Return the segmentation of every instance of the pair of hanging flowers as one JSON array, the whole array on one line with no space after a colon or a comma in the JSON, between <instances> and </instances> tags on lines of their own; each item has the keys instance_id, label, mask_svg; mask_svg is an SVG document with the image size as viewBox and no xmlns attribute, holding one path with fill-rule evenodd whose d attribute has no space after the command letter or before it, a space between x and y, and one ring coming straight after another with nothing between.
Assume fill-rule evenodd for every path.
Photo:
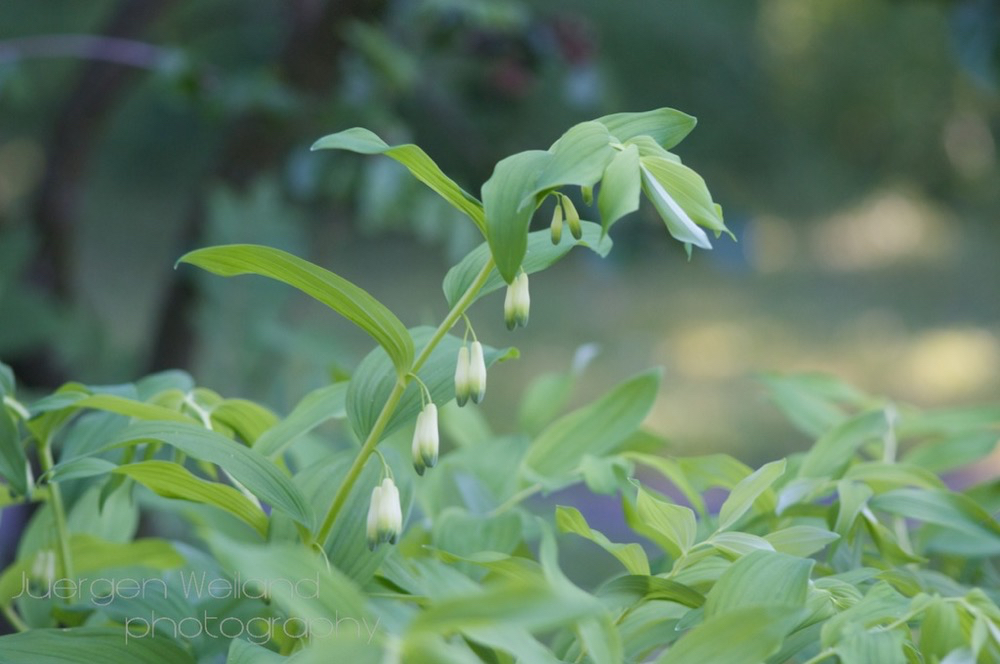
<instances>
[{"instance_id":1,"label":"pair of hanging flowers","mask_svg":"<svg viewBox=\"0 0 1000 664\"><path fill-rule=\"evenodd\" d=\"M402 529L402 514L399 492L388 467L383 458L383 479L372 491L367 519L366 536L369 549L374 550L381 543L395 544ZM464 341L459 350L454 377L456 402L461 408L471 399L476 405L484 400L486 391L486 366L483 347L475 336L470 323L466 317L467 333L472 332L473 340L468 346ZM427 387L416 375L411 374L420 386L423 405L417 417L411 448L412 461L417 474L421 476L438 462L440 441L438 423L438 410ZM507 289L504 308L504 317L508 329L527 325L530 305L527 273L522 270ZM576 224L570 223L571 230L579 225L578 215Z\"/></svg>"}]
</instances>

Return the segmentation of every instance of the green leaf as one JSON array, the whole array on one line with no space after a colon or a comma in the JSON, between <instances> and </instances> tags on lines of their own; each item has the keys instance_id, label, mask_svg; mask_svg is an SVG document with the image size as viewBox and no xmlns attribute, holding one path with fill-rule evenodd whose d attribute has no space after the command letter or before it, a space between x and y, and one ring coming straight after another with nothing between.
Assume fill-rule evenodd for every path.
<instances>
[{"instance_id":1,"label":"green leaf","mask_svg":"<svg viewBox=\"0 0 1000 664\"><path fill-rule=\"evenodd\" d=\"M603 456L613 452L632 433L637 429L650 410L657 394L662 371L657 369L642 373L620 384L602 398L557 420L543 431L533 442L522 462L522 474L534 481L540 480L550 487L557 487L569 481L585 455Z\"/></svg>"},{"instance_id":2,"label":"green leaf","mask_svg":"<svg viewBox=\"0 0 1000 664\"><path fill-rule=\"evenodd\" d=\"M310 392L299 402L288 416L262 434L253 444L253 450L272 459L278 456L299 438L331 418L342 418L346 416L346 398L348 383L340 382Z\"/></svg>"},{"instance_id":3,"label":"green leaf","mask_svg":"<svg viewBox=\"0 0 1000 664\"><path fill-rule=\"evenodd\" d=\"M554 157L551 152L534 150L518 153L498 162L491 177L482 186L482 195L486 218L486 235L497 270L506 283L511 283L518 273L526 254L529 227L536 205L521 205L525 198L535 192L535 183Z\"/></svg>"},{"instance_id":4,"label":"green leaf","mask_svg":"<svg viewBox=\"0 0 1000 664\"><path fill-rule=\"evenodd\" d=\"M418 146L410 144L390 146L372 132L363 128L354 128L326 136L320 139L312 146L311 150L328 149L341 149L363 154L383 154L397 161L405 167L419 180L436 192L449 203L470 217L483 234L486 235L485 217L482 204L474 197L466 192L442 172L435 162Z\"/></svg>"},{"instance_id":5,"label":"green leaf","mask_svg":"<svg viewBox=\"0 0 1000 664\"><path fill-rule=\"evenodd\" d=\"M510 511L491 516L472 514L463 508L452 506L444 510L435 517L432 534L432 541L435 547L454 555L467 556L482 551L489 551L508 554L514 551L522 539L522 527L521 520L517 513Z\"/></svg>"},{"instance_id":6,"label":"green leaf","mask_svg":"<svg viewBox=\"0 0 1000 664\"><path fill-rule=\"evenodd\" d=\"M705 541L728 557L735 559L756 551L774 551L774 547L764 538L756 535L740 532L716 532Z\"/></svg>"},{"instance_id":7,"label":"green leaf","mask_svg":"<svg viewBox=\"0 0 1000 664\"><path fill-rule=\"evenodd\" d=\"M225 664L283 664L289 661L286 658L273 651L267 649L262 646L240 638L235 638L231 640Z\"/></svg>"},{"instance_id":8,"label":"green leaf","mask_svg":"<svg viewBox=\"0 0 1000 664\"><path fill-rule=\"evenodd\" d=\"M182 256L178 261L192 264L222 276L256 274L280 281L298 289L333 309L360 327L371 336L387 351L400 377L408 372L413 361L414 349L404 326L392 312L364 290L337 275L314 264L280 250L256 245L226 245L196 250Z\"/></svg>"},{"instance_id":9,"label":"green leaf","mask_svg":"<svg viewBox=\"0 0 1000 664\"><path fill-rule=\"evenodd\" d=\"M842 480L836 483L839 502L834 530L843 537L847 537L858 516L867 505L869 500L874 494L871 488L864 484Z\"/></svg>"},{"instance_id":10,"label":"green leaf","mask_svg":"<svg viewBox=\"0 0 1000 664\"><path fill-rule=\"evenodd\" d=\"M892 463L877 461L859 463L851 466L843 476L845 480L854 480L864 482L873 488L876 493L903 486L909 486L932 489L940 489L945 488L945 483L929 470L904 462L896 462Z\"/></svg>"},{"instance_id":11,"label":"green leaf","mask_svg":"<svg viewBox=\"0 0 1000 664\"><path fill-rule=\"evenodd\" d=\"M528 234L526 253L521 264L526 273L532 274L543 270L556 262L564 256L575 246L587 247L602 257L607 255L613 245L609 237L602 237L600 227L592 222L582 221L583 234L580 240L576 240L568 233L564 233L559 245L552 245L549 230L532 232ZM443 283L443 290L450 306L454 306L471 285L490 257L490 247L484 242L469 253L447 273ZM473 301L504 286L505 282L495 267L491 272L486 282Z\"/></svg>"},{"instance_id":12,"label":"green leaf","mask_svg":"<svg viewBox=\"0 0 1000 664\"><path fill-rule=\"evenodd\" d=\"M631 575L650 575L649 563L645 553L641 546L636 543L623 544L611 542L606 536L590 527L581 513L573 507L557 506L556 511L556 520L557 526L561 532L573 533L583 537L597 544L620 561Z\"/></svg>"},{"instance_id":13,"label":"green leaf","mask_svg":"<svg viewBox=\"0 0 1000 664\"><path fill-rule=\"evenodd\" d=\"M865 628L894 621L904 614L909 604L909 600L900 594L887 583L878 581L867 593L862 600L830 618L823 626L821 633L821 646L831 647L840 641L844 636L849 634L855 625Z\"/></svg>"},{"instance_id":14,"label":"green leaf","mask_svg":"<svg viewBox=\"0 0 1000 664\"><path fill-rule=\"evenodd\" d=\"M278 418L272 411L252 401L241 399L226 399L211 408L211 416L212 420L236 432L244 442L252 446L259 437L266 431L277 425Z\"/></svg>"},{"instance_id":15,"label":"green leaf","mask_svg":"<svg viewBox=\"0 0 1000 664\"><path fill-rule=\"evenodd\" d=\"M704 604L705 598L702 594L683 584L657 576L629 575L614 578L606 583L599 589L597 594L603 598L620 596L624 598L622 604L627 607L642 601L660 600L674 602L690 608L698 608Z\"/></svg>"},{"instance_id":16,"label":"green leaf","mask_svg":"<svg viewBox=\"0 0 1000 664\"><path fill-rule=\"evenodd\" d=\"M111 394L94 394L74 401L72 407L82 409L86 408L114 413L143 420L157 420L190 423L195 422L192 418L172 409L157 405L134 400Z\"/></svg>"},{"instance_id":17,"label":"green leaf","mask_svg":"<svg viewBox=\"0 0 1000 664\"><path fill-rule=\"evenodd\" d=\"M661 456L635 452L625 452L623 457L658 471L662 475L676 486L686 499L703 518L707 515L707 509L699 492L689 480L689 476L676 460Z\"/></svg>"},{"instance_id":18,"label":"green leaf","mask_svg":"<svg viewBox=\"0 0 1000 664\"><path fill-rule=\"evenodd\" d=\"M617 220L639 208L641 187L639 152L637 146L629 146L616 154L605 170L598 197L598 207L601 218L602 232L606 234Z\"/></svg>"},{"instance_id":19,"label":"green leaf","mask_svg":"<svg viewBox=\"0 0 1000 664\"><path fill-rule=\"evenodd\" d=\"M520 429L532 435L536 435L562 411L567 404L572 394L575 376L573 372L550 372L537 376L527 385L522 394L518 415L518 424Z\"/></svg>"},{"instance_id":20,"label":"green leaf","mask_svg":"<svg viewBox=\"0 0 1000 664\"><path fill-rule=\"evenodd\" d=\"M70 547L74 571L78 575L112 568L130 566L138 563L144 566L159 569L177 568L183 564L184 560L171 544L164 540L152 538L134 540L124 543L105 541L89 535L73 534L70 538ZM23 557L5 569L0 577L0 605L7 605L22 589L22 575L30 575L34 557Z\"/></svg>"},{"instance_id":21,"label":"green leaf","mask_svg":"<svg viewBox=\"0 0 1000 664\"><path fill-rule=\"evenodd\" d=\"M836 653L840 659L841 664L867 664L875 662L882 664L906 664L907 659L903 651L904 633L898 629L889 631L882 630L872 631L857 629L851 629L836 647Z\"/></svg>"},{"instance_id":22,"label":"green leaf","mask_svg":"<svg viewBox=\"0 0 1000 664\"><path fill-rule=\"evenodd\" d=\"M12 369L6 364L0 361L0 400L4 396L14 397L16 385L15 378Z\"/></svg>"},{"instance_id":23,"label":"green leaf","mask_svg":"<svg viewBox=\"0 0 1000 664\"><path fill-rule=\"evenodd\" d=\"M131 424L124 432L104 446L104 450L154 440L170 445L196 459L218 465L263 501L280 510L307 527L312 528L314 516L311 509L300 492L287 475L283 474L274 464L256 452L219 434L192 424L157 422Z\"/></svg>"},{"instance_id":24,"label":"green leaf","mask_svg":"<svg viewBox=\"0 0 1000 664\"><path fill-rule=\"evenodd\" d=\"M693 130L697 122L694 117L671 108L662 108L643 112L626 112L607 115L596 120L605 126L614 137L623 142L634 137L645 135L649 136L666 149L670 149L679 143Z\"/></svg>"},{"instance_id":25,"label":"green leaf","mask_svg":"<svg viewBox=\"0 0 1000 664\"><path fill-rule=\"evenodd\" d=\"M319 556L297 544L275 543L257 545L238 542L216 536L211 539L212 549L217 552L220 560L231 565L231 569L252 571L252 577L266 581L288 580L292 583L268 583L271 599L291 616L299 617L307 622L325 620L334 622L338 616L349 617L358 622L365 621L366 629L371 627L373 622L367 608L366 598L357 585L336 568Z\"/></svg>"},{"instance_id":26,"label":"green leaf","mask_svg":"<svg viewBox=\"0 0 1000 664\"><path fill-rule=\"evenodd\" d=\"M0 397L0 474L19 495L26 495L28 491L28 469L26 456L16 421L9 410L2 405L2 397Z\"/></svg>"},{"instance_id":27,"label":"green leaf","mask_svg":"<svg viewBox=\"0 0 1000 664\"><path fill-rule=\"evenodd\" d=\"M15 664L26 662L33 664L93 664L97 662L128 662L132 664L195 664L195 658L171 639L160 636L148 636L129 638L123 627L113 627L86 626L67 629L35 629L25 632L0 637L0 663Z\"/></svg>"},{"instance_id":28,"label":"green leaf","mask_svg":"<svg viewBox=\"0 0 1000 664\"><path fill-rule=\"evenodd\" d=\"M207 481L195 476L179 464L164 461L152 460L117 467L113 472L125 475L132 478L162 497L181 499L213 505L230 513L249 524L263 537L267 535L268 521L267 515L236 489L220 483Z\"/></svg>"},{"instance_id":29,"label":"green leaf","mask_svg":"<svg viewBox=\"0 0 1000 664\"><path fill-rule=\"evenodd\" d=\"M674 558L678 558L689 550L694 545L697 529L697 525L694 513L690 508L665 502L654 497L640 486L638 490L633 519L629 519L629 509L625 515L631 527L639 533L652 539Z\"/></svg>"},{"instance_id":30,"label":"green leaf","mask_svg":"<svg viewBox=\"0 0 1000 664\"><path fill-rule=\"evenodd\" d=\"M934 661L933 658L942 659L950 652L967 644L962 629L957 607L939 598L933 598L924 611L920 627L919 647L926 661Z\"/></svg>"},{"instance_id":31,"label":"green leaf","mask_svg":"<svg viewBox=\"0 0 1000 664\"><path fill-rule=\"evenodd\" d=\"M709 618L736 610L760 606L778 605L804 607L809 581L809 577L814 561L785 554L766 551L754 551L736 560L722 575L707 596L704 615Z\"/></svg>"},{"instance_id":32,"label":"green leaf","mask_svg":"<svg viewBox=\"0 0 1000 664\"><path fill-rule=\"evenodd\" d=\"M785 637L802 618L805 611L797 607L779 606L756 606L727 612L709 618L686 634L662 656L656 660L656 664L691 664L701 662L716 664L746 664L760 662L779 650Z\"/></svg>"},{"instance_id":33,"label":"green leaf","mask_svg":"<svg viewBox=\"0 0 1000 664\"><path fill-rule=\"evenodd\" d=\"M888 430L888 422L884 410L877 410L863 413L847 419L821 437L805 456L799 470L799 477L839 477L850 461L855 452L864 444L882 438Z\"/></svg>"},{"instance_id":34,"label":"green leaf","mask_svg":"<svg viewBox=\"0 0 1000 664\"><path fill-rule=\"evenodd\" d=\"M871 508L896 514L921 521L936 524L974 536L986 535L993 540L1000 554L1000 527L993 516L966 496L943 490L897 489L873 497L870 501Z\"/></svg>"},{"instance_id":35,"label":"green leaf","mask_svg":"<svg viewBox=\"0 0 1000 664\"><path fill-rule=\"evenodd\" d=\"M903 461L939 473L970 464L991 454L1000 440L1000 435L995 431L972 431L953 434L931 440L910 448L902 457Z\"/></svg>"},{"instance_id":36,"label":"green leaf","mask_svg":"<svg viewBox=\"0 0 1000 664\"><path fill-rule=\"evenodd\" d=\"M593 120L575 125L565 132L549 149L552 156L547 161L543 170L539 173L534 189L523 197L521 206L531 205L536 194L567 185L592 186L600 180L607 166L615 155L615 151L611 146L611 137L605 125Z\"/></svg>"},{"instance_id":37,"label":"green leaf","mask_svg":"<svg viewBox=\"0 0 1000 664\"><path fill-rule=\"evenodd\" d=\"M675 198L665 184L649 166L647 160L661 173L665 171L664 164L674 164L668 160L648 157L640 165L642 190L650 201L665 224L670 235L682 243L708 250L713 248L705 231L700 228L690 214Z\"/></svg>"},{"instance_id":38,"label":"green leaf","mask_svg":"<svg viewBox=\"0 0 1000 664\"><path fill-rule=\"evenodd\" d=\"M766 464L738 483L720 508L718 530L725 530L733 525L749 510L760 495L769 490L771 486L785 471L786 461L783 459Z\"/></svg>"},{"instance_id":39,"label":"green leaf","mask_svg":"<svg viewBox=\"0 0 1000 664\"><path fill-rule=\"evenodd\" d=\"M871 399L867 396L848 385L828 375L817 373L800 373L788 375L773 373L764 373L758 379L767 389L771 399L791 422L800 430L813 437L819 437L843 421L848 416L844 406L861 407Z\"/></svg>"},{"instance_id":40,"label":"green leaf","mask_svg":"<svg viewBox=\"0 0 1000 664\"><path fill-rule=\"evenodd\" d=\"M555 590L545 583L520 583L509 581L501 583L494 583L480 591L436 602L416 615L410 625L410 633L460 631L470 628L499 625L519 627L533 631L542 631L566 625L593 614L596 604L581 603Z\"/></svg>"},{"instance_id":41,"label":"green leaf","mask_svg":"<svg viewBox=\"0 0 1000 664\"><path fill-rule=\"evenodd\" d=\"M347 389L346 406L348 418L355 433L363 441L371 430L396 383L396 378L386 355L380 348L376 348L365 357L356 369ZM445 335L434 349L417 374L430 391L433 402L439 406L455 398L454 385L455 364L462 341L455 336ZM423 406L419 386L414 383L409 385L383 432L383 438L388 436L397 429L413 420ZM517 357L517 350L509 348L500 350L484 345L484 358L487 368L497 362ZM436 331L430 327L415 327L408 332L412 337L412 343L421 353Z\"/></svg>"},{"instance_id":42,"label":"green leaf","mask_svg":"<svg viewBox=\"0 0 1000 664\"><path fill-rule=\"evenodd\" d=\"M840 538L838 534L822 528L804 525L797 525L772 532L763 536L770 543L776 551L796 556L804 557L809 556L821 550L830 543Z\"/></svg>"}]
</instances>

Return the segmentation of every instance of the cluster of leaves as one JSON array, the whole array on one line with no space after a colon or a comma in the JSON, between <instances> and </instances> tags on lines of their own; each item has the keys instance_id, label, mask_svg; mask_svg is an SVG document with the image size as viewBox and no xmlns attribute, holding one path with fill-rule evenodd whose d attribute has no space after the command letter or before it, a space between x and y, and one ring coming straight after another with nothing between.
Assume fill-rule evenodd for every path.
<instances>
[{"instance_id":1,"label":"cluster of leaves","mask_svg":"<svg viewBox=\"0 0 1000 664\"><path fill-rule=\"evenodd\" d=\"M285 419L252 402L221 398L178 371L111 388L70 384L30 405L24 427L30 438L58 443L61 460L30 486L13 409L2 411L4 507L28 499L42 501L18 547L18 560L0 574L0 603L30 630L0 639L0 661L85 661L104 651L155 661L206 661L227 651L231 662L279 662L284 658L250 639L217 639L189 625L182 639L165 626L158 637L125 639L122 625L142 617L249 616L360 621L292 654L295 662L326 658L333 652L374 662L393 652L409 661L638 662L659 654L658 662L805 662L988 662L1000 659L1000 611L995 557L1000 553L1000 527L992 516L1000 507L994 481L955 493L937 475L989 455L997 442L1000 410L992 408L923 412L894 406L817 375L766 378L772 397L802 429L819 437L811 450L752 469L729 456L673 457L650 453L662 443L639 428L659 388L658 372L646 372L627 380L593 403L563 415L575 372L542 375L529 387L513 432L493 432L475 409L445 406L442 423L453 448L426 479L401 481L403 505L410 523L401 545L370 552L364 546L365 491L353 492L321 558L299 545L296 529L313 527L357 450L336 451L314 429L331 418L364 432L373 382L338 384L311 392ZM575 507L557 506L554 517L559 532L587 538L620 561L621 571L588 593L561 572L552 523L519 504L525 496L582 482L596 493L621 495L625 519L641 540L616 544L593 528ZM168 590L139 595L47 594L36 568L40 557L58 547L55 522L65 518L74 576L163 580ZM319 579L316 596L275 587L269 600L202 596L189 590L193 579L241 576L262 579ZM399 478L407 478L407 427L420 402L405 404L382 449ZM195 527L187 537L136 537L140 509ZM53 486L62 488L71 508L60 517L49 498ZM427 372L434 396L447 397L447 375ZM295 649L295 640L275 629L269 643L287 652ZM721 488L728 493L717 512L706 507L706 492ZM363 377L377 364L389 370L385 357L372 356L358 370ZM13 379L3 370L2 390L13 397ZM34 596L23 595L22 575L32 578ZM369 465L364 479L377 482L378 464ZM451 356L459 341L453 339L440 353ZM430 330L413 330L418 345ZM272 506L266 515L252 495Z\"/></svg>"},{"instance_id":2,"label":"cluster of leaves","mask_svg":"<svg viewBox=\"0 0 1000 664\"><path fill-rule=\"evenodd\" d=\"M657 454L663 442L640 428L659 391L659 371L639 373L584 407L566 412L577 371L545 375L529 386L515 424L502 433L491 430L474 407L455 407L455 359L464 341L450 332L475 300L524 274L544 270L578 244L606 254L611 224L636 208L645 190L675 238L688 245L711 246L703 230L727 230L702 180L668 150L693 127L693 119L672 109L609 116L573 127L548 150L522 153L501 161L478 199L459 188L416 145L391 146L357 128L322 139L317 146L388 155L471 219L486 241L449 271L443 289L451 310L438 327L409 328L366 291L327 270L278 249L241 244L197 250L181 260L225 276L253 273L295 286L358 325L379 344L345 381L310 392L285 418L249 400L223 397L175 371L112 387L71 383L34 402L20 399L10 370L0 366L0 488L0 504L39 503L18 546L17 559L0 574L0 609L19 633L0 638L0 662L88 662L100 657L117 661L265 663L286 661L526 662L749 662L994 661L1000 654L1000 611L995 603L996 573L988 559L999 551L1000 528L991 515L999 502L990 484L956 494L935 473L985 456L996 443L1000 414L995 409L924 414L890 405L826 379L769 377L773 397L817 442L809 452L753 470L727 455L675 459ZM572 506L538 516L523 501L582 483L595 493L620 495L627 523L645 542L613 543ZM546 198L569 184L596 198L602 223L582 222L579 239L529 229L533 214ZM590 540L622 562L623 571L595 588L581 588L560 567L557 532ZM396 479L405 529L396 545L367 549L365 533L370 490L387 475ZM439 407L448 448L435 467L419 480L410 465L408 440L426 398ZM517 350L485 347L486 366L515 356ZM157 515L155 536L138 535L142 512ZM729 493L717 513L706 506L717 487ZM670 483L675 499L652 488ZM38 474L28 461L31 448L38 454Z\"/></svg>"}]
</instances>

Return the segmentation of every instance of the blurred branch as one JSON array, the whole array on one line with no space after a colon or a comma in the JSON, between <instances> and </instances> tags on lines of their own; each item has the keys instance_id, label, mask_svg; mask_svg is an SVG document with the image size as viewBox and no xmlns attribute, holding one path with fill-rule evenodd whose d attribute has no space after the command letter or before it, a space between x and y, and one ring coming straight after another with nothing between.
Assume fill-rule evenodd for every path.
<instances>
[{"instance_id":1,"label":"blurred branch","mask_svg":"<svg viewBox=\"0 0 1000 664\"><path fill-rule=\"evenodd\" d=\"M0 65L14 63L27 59L38 58L75 58L100 61L150 70L164 70L180 56L178 50L166 48L135 40L98 35L72 34L53 34L13 39L0 41Z\"/></svg>"}]
</instances>

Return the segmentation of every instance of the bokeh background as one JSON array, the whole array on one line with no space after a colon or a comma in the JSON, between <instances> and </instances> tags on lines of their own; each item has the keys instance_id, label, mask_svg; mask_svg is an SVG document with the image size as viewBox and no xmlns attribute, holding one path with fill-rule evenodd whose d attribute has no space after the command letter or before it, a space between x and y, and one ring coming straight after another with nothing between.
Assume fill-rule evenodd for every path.
<instances>
[{"instance_id":1,"label":"bokeh background","mask_svg":"<svg viewBox=\"0 0 1000 664\"><path fill-rule=\"evenodd\" d=\"M807 445L768 403L755 376L761 371L829 371L869 392L924 406L996 402L1000 383L1000 170L997 159L1000 8L994 0L735 0L662 2L435 0L4 0L0 5L0 358L13 366L23 387L43 392L71 379L92 384L124 382L163 368L183 368L223 395L261 399L281 413L312 388L349 373L371 345L367 337L293 290L255 278L219 279L173 263L185 250L219 242L269 243L314 260L363 286L413 324L432 322L446 311L439 284L447 268L476 243L475 230L389 160L307 150L319 136L361 124L391 142L417 142L468 190L477 192L497 160L515 151L546 147L573 123L611 112L673 106L698 117L699 127L676 151L707 180L737 238L687 260L650 208L616 225L615 248L606 261L580 251L533 280L531 326L512 334L502 328L502 293L482 300L471 312L481 339L522 349L522 359L493 370L485 413L501 432L531 376L568 367L581 344L596 344L597 353L581 377L574 400L580 404L645 366L665 366L664 386L648 425L679 452L728 451L753 464Z\"/></svg>"}]
</instances>

